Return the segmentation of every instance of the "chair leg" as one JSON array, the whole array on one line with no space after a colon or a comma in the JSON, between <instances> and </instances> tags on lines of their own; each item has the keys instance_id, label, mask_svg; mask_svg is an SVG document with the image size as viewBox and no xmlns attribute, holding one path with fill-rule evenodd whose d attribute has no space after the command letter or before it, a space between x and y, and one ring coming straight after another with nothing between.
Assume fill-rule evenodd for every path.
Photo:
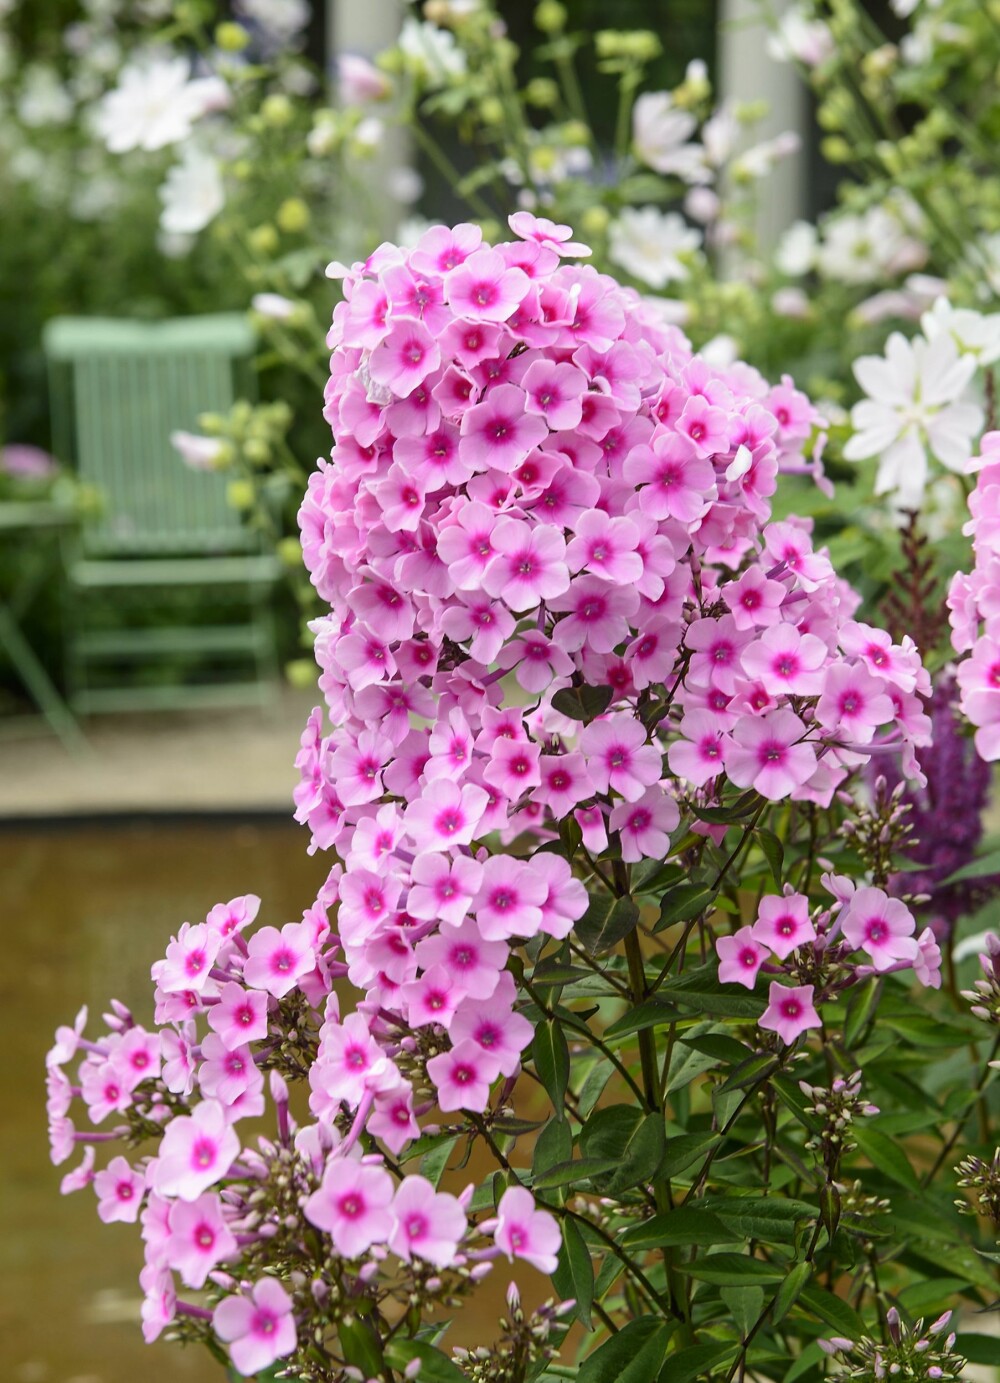
<instances>
[{"instance_id":1,"label":"chair leg","mask_svg":"<svg viewBox=\"0 0 1000 1383\"><path fill-rule=\"evenodd\" d=\"M19 675L50 726L71 753L91 753L89 745L69 708L52 682L47 672L6 607L0 604L0 642L7 650Z\"/></svg>"}]
</instances>

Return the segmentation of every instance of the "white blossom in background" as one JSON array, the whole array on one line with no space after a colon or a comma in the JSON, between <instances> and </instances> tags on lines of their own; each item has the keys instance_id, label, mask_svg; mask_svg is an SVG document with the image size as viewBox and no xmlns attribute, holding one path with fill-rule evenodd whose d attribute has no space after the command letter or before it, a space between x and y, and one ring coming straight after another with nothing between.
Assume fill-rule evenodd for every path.
<instances>
[{"instance_id":1,"label":"white blossom in background","mask_svg":"<svg viewBox=\"0 0 1000 1383\"><path fill-rule=\"evenodd\" d=\"M254 295L251 301L251 308L261 316L278 321L288 320L296 311L296 303L280 294L266 292Z\"/></svg>"},{"instance_id":2,"label":"white blossom in background","mask_svg":"<svg viewBox=\"0 0 1000 1383\"><path fill-rule=\"evenodd\" d=\"M970 309L955 308L944 296L937 298L930 310L925 312L921 318L921 327L925 336L932 341L940 332L949 334L961 352L973 356L979 367L989 365L1000 359L1000 313L982 314Z\"/></svg>"},{"instance_id":3,"label":"white blossom in background","mask_svg":"<svg viewBox=\"0 0 1000 1383\"><path fill-rule=\"evenodd\" d=\"M73 117L75 102L55 70L47 65L33 64L25 69L16 107L18 117L22 123L30 128L37 128L65 124Z\"/></svg>"},{"instance_id":4,"label":"white blossom in background","mask_svg":"<svg viewBox=\"0 0 1000 1383\"><path fill-rule=\"evenodd\" d=\"M815 266L818 243L818 233L814 224L803 220L797 220L790 225L780 237L774 256L775 265L780 272L791 277L800 277L811 271Z\"/></svg>"},{"instance_id":5,"label":"white blossom in background","mask_svg":"<svg viewBox=\"0 0 1000 1383\"><path fill-rule=\"evenodd\" d=\"M696 118L688 112L676 106L671 92L660 91L641 94L636 100L633 109L632 143L634 153L639 160L661 174L673 174L686 180L694 180L692 175L698 171L704 171L704 156L700 145L687 143L697 126Z\"/></svg>"},{"instance_id":6,"label":"white blossom in background","mask_svg":"<svg viewBox=\"0 0 1000 1383\"><path fill-rule=\"evenodd\" d=\"M225 443L218 438L177 430L170 434L170 443L177 450L185 464L193 470L205 471L216 469L225 455Z\"/></svg>"},{"instance_id":7,"label":"white blossom in background","mask_svg":"<svg viewBox=\"0 0 1000 1383\"><path fill-rule=\"evenodd\" d=\"M225 206L225 195L220 165L214 157L190 144L183 152L181 161L170 169L159 193L163 206L160 221L161 229L169 234L193 235L205 228Z\"/></svg>"},{"instance_id":8,"label":"white blossom in background","mask_svg":"<svg viewBox=\"0 0 1000 1383\"><path fill-rule=\"evenodd\" d=\"M263 35L270 47L285 47L296 41L309 23L311 12L308 0L238 0L235 9L237 16L246 20Z\"/></svg>"},{"instance_id":9,"label":"white blossom in background","mask_svg":"<svg viewBox=\"0 0 1000 1383\"><path fill-rule=\"evenodd\" d=\"M825 224L817 255L817 267L824 277L849 284L865 284L886 276L892 277L921 266L927 259L927 248L909 232L901 216L883 207L875 206L860 215L847 214L830 219Z\"/></svg>"},{"instance_id":10,"label":"white blossom in background","mask_svg":"<svg viewBox=\"0 0 1000 1383\"><path fill-rule=\"evenodd\" d=\"M386 130L384 121L374 116L370 116L361 120L352 132L350 139L351 146L354 151L363 155L370 155L378 151L384 143Z\"/></svg>"},{"instance_id":11,"label":"white blossom in background","mask_svg":"<svg viewBox=\"0 0 1000 1383\"><path fill-rule=\"evenodd\" d=\"M876 494L894 494L900 507L919 508L928 478L928 451L950 470L962 473L973 451L973 441L983 426L983 412L967 393L976 369L975 357L960 352L951 334L942 330L929 341L919 335L912 340L893 332L886 344L885 356L863 356L853 363L853 372L867 398L855 404L850 414L854 434L844 447L844 459L857 461L877 456L879 460L875 489Z\"/></svg>"},{"instance_id":12,"label":"white blossom in background","mask_svg":"<svg viewBox=\"0 0 1000 1383\"><path fill-rule=\"evenodd\" d=\"M712 168L720 168L727 162L734 152L743 128L736 114L734 102L724 102L702 126L701 137L705 161Z\"/></svg>"},{"instance_id":13,"label":"white blossom in background","mask_svg":"<svg viewBox=\"0 0 1000 1383\"><path fill-rule=\"evenodd\" d=\"M802 6L793 6L782 15L774 32L770 34L767 43L767 50L770 56L779 62L796 61L810 67L817 66L830 56L834 48L834 40L828 27L823 21L809 17Z\"/></svg>"},{"instance_id":14,"label":"white blossom in background","mask_svg":"<svg viewBox=\"0 0 1000 1383\"><path fill-rule=\"evenodd\" d=\"M125 66L120 72L118 86L106 94L96 109L94 121L97 132L111 152L122 153L134 149L154 151L185 140L198 119L210 112L227 108L230 98L229 88L219 77L192 79L189 60L181 56L143 58Z\"/></svg>"},{"instance_id":15,"label":"white blossom in background","mask_svg":"<svg viewBox=\"0 0 1000 1383\"><path fill-rule=\"evenodd\" d=\"M343 105L361 105L371 101L383 100L391 94L392 88L389 78L366 58L353 54L341 54L336 59L336 77L338 97Z\"/></svg>"},{"instance_id":16,"label":"white blossom in background","mask_svg":"<svg viewBox=\"0 0 1000 1383\"><path fill-rule=\"evenodd\" d=\"M689 271L678 256L694 252L701 244L701 235L676 212L661 213L656 207L624 208L609 230L609 258L634 277L654 288L663 288L668 282L685 279Z\"/></svg>"},{"instance_id":17,"label":"white blossom in background","mask_svg":"<svg viewBox=\"0 0 1000 1383\"><path fill-rule=\"evenodd\" d=\"M422 22L410 14L403 23L397 46L413 72L432 84L445 85L451 79L465 75L467 68L466 56L459 47L453 34L429 22Z\"/></svg>"},{"instance_id":18,"label":"white blossom in background","mask_svg":"<svg viewBox=\"0 0 1000 1383\"><path fill-rule=\"evenodd\" d=\"M784 131L773 138L760 142L741 152L732 162L732 170L735 175L743 178L760 179L766 176L778 162L798 152L801 146L801 138L793 131Z\"/></svg>"}]
</instances>

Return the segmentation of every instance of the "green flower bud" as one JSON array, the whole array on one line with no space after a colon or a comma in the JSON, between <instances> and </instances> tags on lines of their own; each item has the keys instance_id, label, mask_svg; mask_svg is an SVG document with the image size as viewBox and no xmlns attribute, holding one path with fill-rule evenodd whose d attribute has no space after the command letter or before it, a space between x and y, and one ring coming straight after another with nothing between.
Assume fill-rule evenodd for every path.
<instances>
[{"instance_id":1,"label":"green flower bud","mask_svg":"<svg viewBox=\"0 0 1000 1383\"><path fill-rule=\"evenodd\" d=\"M288 96L280 93L275 93L266 97L261 106L261 115L266 124L275 128L281 128L290 124L294 117L294 107Z\"/></svg>"},{"instance_id":2,"label":"green flower bud","mask_svg":"<svg viewBox=\"0 0 1000 1383\"><path fill-rule=\"evenodd\" d=\"M237 53L242 51L247 45L249 41L249 33L238 23L228 21L219 24L215 30L215 42L220 49L225 52Z\"/></svg>"},{"instance_id":3,"label":"green flower bud","mask_svg":"<svg viewBox=\"0 0 1000 1383\"><path fill-rule=\"evenodd\" d=\"M227 501L232 508L240 512L245 512L253 507L255 500L255 489L253 483L248 480L235 480L228 483L226 490Z\"/></svg>"},{"instance_id":4,"label":"green flower bud","mask_svg":"<svg viewBox=\"0 0 1000 1383\"><path fill-rule=\"evenodd\" d=\"M536 27L544 33L555 34L562 32L566 25L568 16L566 8L559 0L541 0L534 11L534 20Z\"/></svg>"},{"instance_id":5,"label":"green flower bud","mask_svg":"<svg viewBox=\"0 0 1000 1383\"><path fill-rule=\"evenodd\" d=\"M280 243L278 233L273 225L266 223L249 230L248 239L251 249L257 254L264 256L270 255L276 252Z\"/></svg>"},{"instance_id":6,"label":"green flower bud","mask_svg":"<svg viewBox=\"0 0 1000 1383\"><path fill-rule=\"evenodd\" d=\"M276 216L277 224L282 231L289 234L299 233L306 229L310 221L310 214L308 206L301 198L289 198L284 201L278 209Z\"/></svg>"}]
</instances>

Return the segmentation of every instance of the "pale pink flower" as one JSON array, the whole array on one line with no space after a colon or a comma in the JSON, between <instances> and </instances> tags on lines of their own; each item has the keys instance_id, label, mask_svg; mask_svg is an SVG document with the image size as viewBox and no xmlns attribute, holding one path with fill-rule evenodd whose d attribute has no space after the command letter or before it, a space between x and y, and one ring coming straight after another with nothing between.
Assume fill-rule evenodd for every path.
<instances>
[{"instance_id":1,"label":"pale pink flower","mask_svg":"<svg viewBox=\"0 0 1000 1383\"><path fill-rule=\"evenodd\" d=\"M467 1228L466 1215L457 1198L450 1194L436 1191L430 1181L419 1175L406 1176L397 1188L392 1204L392 1228L388 1241L389 1248L407 1263L414 1256L424 1259L439 1268L445 1268L454 1263L458 1248Z\"/></svg>"},{"instance_id":2,"label":"pale pink flower","mask_svg":"<svg viewBox=\"0 0 1000 1383\"><path fill-rule=\"evenodd\" d=\"M822 1027L822 1022L813 1004L814 986L808 985L789 987L773 981L770 986L768 1007L758 1024L766 1030L775 1032L786 1045L790 1045L806 1030Z\"/></svg>"},{"instance_id":3,"label":"pale pink flower","mask_svg":"<svg viewBox=\"0 0 1000 1383\"><path fill-rule=\"evenodd\" d=\"M98 1200L97 1212L104 1224L116 1221L134 1223L139 1215L145 1189L145 1175L131 1166L123 1156L115 1156L107 1167L94 1176L93 1184Z\"/></svg>"},{"instance_id":4,"label":"pale pink flower","mask_svg":"<svg viewBox=\"0 0 1000 1383\"><path fill-rule=\"evenodd\" d=\"M539 765L540 752L538 744L528 741L499 738L493 743L489 761L483 772L483 779L514 803L523 793L541 784Z\"/></svg>"},{"instance_id":5,"label":"pale pink flower","mask_svg":"<svg viewBox=\"0 0 1000 1383\"><path fill-rule=\"evenodd\" d=\"M823 665L828 655L826 645L814 635L801 633L791 624L778 624L765 629L761 637L742 651L741 659L744 670L773 696L788 695L817 695L824 686Z\"/></svg>"},{"instance_id":6,"label":"pale pink flower","mask_svg":"<svg viewBox=\"0 0 1000 1383\"><path fill-rule=\"evenodd\" d=\"M663 431L654 434L649 444L636 447L624 461L623 476L629 483L640 487L633 511L657 520L672 517L685 524L693 523L704 515L716 493L715 470L710 460L700 455L692 442L680 433Z\"/></svg>"},{"instance_id":7,"label":"pale pink flower","mask_svg":"<svg viewBox=\"0 0 1000 1383\"><path fill-rule=\"evenodd\" d=\"M941 971L942 953L932 930L928 926L917 938L918 953L913 962L913 968L919 982L928 987L941 988Z\"/></svg>"},{"instance_id":8,"label":"pale pink flower","mask_svg":"<svg viewBox=\"0 0 1000 1383\"><path fill-rule=\"evenodd\" d=\"M203 924L193 925L184 922L176 938L168 945L165 959L157 962L151 968L152 978L165 994L191 990L197 992L204 990L221 944L221 936Z\"/></svg>"},{"instance_id":9,"label":"pale pink flower","mask_svg":"<svg viewBox=\"0 0 1000 1383\"><path fill-rule=\"evenodd\" d=\"M622 712L599 718L586 726L580 737L580 747L586 758L589 775L597 791L616 791L630 803L641 798L646 788L659 781L662 774L662 756L657 746L646 743L646 732L642 724L629 713Z\"/></svg>"},{"instance_id":10,"label":"pale pink flower","mask_svg":"<svg viewBox=\"0 0 1000 1383\"><path fill-rule=\"evenodd\" d=\"M215 1308L211 1324L218 1338L228 1344L233 1365L243 1375L255 1374L267 1368L278 1359L289 1356L296 1349L297 1335L291 1300L281 1283L273 1278L264 1276L252 1287L250 1297L234 1295L224 1297Z\"/></svg>"},{"instance_id":11,"label":"pale pink flower","mask_svg":"<svg viewBox=\"0 0 1000 1383\"><path fill-rule=\"evenodd\" d=\"M475 835L486 809L488 796L484 789L473 783L459 784L443 779L424 787L419 798L408 805L404 815L405 828L418 855L430 851L442 851L469 844Z\"/></svg>"},{"instance_id":12,"label":"pale pink flower","mask_svg":"<svg viewBox=\"0 0 1000 1383\"><path fill-rule=\"evenodd\" d=\"M737 630L775 626L781 618L780 608L786 592L781 583L767 578L758 566L749 567L736 581L727 582L722 588L721 594L732 614Z\"/></svg>"},{"instance_id":13,"label":"pale pink flower","mask_svg":"<svg viewBox=\"0 0 1000 1383\"><path fill-rule=\"evenodd\" d=\"M438 1106L444 1113L461 1109L482 1113L488 1104L491 1081L496 1077L498 1067L495 1059L485 1053L476 1042L467 1038L448 1051L432 1057L427 1063L427 1072L435 1087Z\"/></svg>"},{"instance_id":14,"label":"pale pink flower","mask_svg":"<svg viewBox=\"0 0 1000 1383\"><path fill-rule=\"evenodd\" d=\"M63 1066L71 1060L78 1050L81 1035L87 1023L88 1013L87 1007L83 1005L77 1013L73 1027L61 1026L56 1029L55 1042L46 1057L46 1066L50 1068Z\"/></svg>"},{"instance_id":15,"label":"pale pink flower","mask_svg":"<svg viewBox=\"0 0 1000 1383\"><path fill-rule=\"evenodd\" d=\"M393 1182L387 1171L381 1166L368 1165L343 1157L331 1157L327 1163L319 1189L308 1197L303 1207L307 1220L330 1234L337 1252L345 1258L358 1258L374 1244L386 1242L394 1227L390 1207L393 1197Z\"/></svg>"},{"instance_id":16,"label":"pale pink flower","mask_svg":"<svg viewBox=\"0 0 1000 1383\"><path fill-rule=\"evenodd\" d=\"M543 418L525 412L525 391L510 383L500 383L489 389L483 402L475 404L464 413L461 420L459 454L463 462L476 472L492 469L511 473L548 435L548 428Z\"/></svg>"},{"instance_id":17,"label":"pale pink flower","mask_svg":"<svg viewBox=\"0 0 1000 1383\"><path fill-rule=\"evenodd\" d=\"M592 795L594 786L587 771L585 758L579 753L565 753L556 755L543 755L539 761L540 784L534 795L536 801L544 803L555 819L560 820L576 807L579 802Z\"/></svg>"},{"instance_id":18,"label":"pale pink flower","mask_svg":"<svg viewBox=\"0 0 1000 1383\"><path fill-rule=\"evenodd\" d=\"M222 987L218 1002L208 1010L208 1024L219 1036L225 1048L231 1050L250 1042L266 1038L268 1027L268 1000L266 994L247 990L235 983L229 982Z\"/></svg>"},{"instance_id":19,"label":"pale pink flower","mask_svg":"<svg viewBox=\"0 0 1000 1383\"><path fill-rule=\"evenodd\" d=\"M530 286L530 281L522 269L508 265L502 256L494 250L484 248L476 251L447 273L444 282L445 293L449 303L458 316L465 320L474 321L501 322L510 316L523 300Z\"/></svg>"},{"instance_id":20,"label":"pale pink flower","mask_svg":"<svg viewBox=\"0 0 1000 1383\"><path fill-rule=\"evenodd\" d=\"M557 1221L549 1212L537 1209L530 1192L522 1187L510 1187L504 1193L498 1205L496 1227L494 1231L495 1242L511 1261L517 1258L527 1261L543 1273L550 1274L556 1270L558 1253L561 1246L561 1236Z\"/></svg>"},{"instance_id":21,"label":"pale pink flower","mask_svg":"<svg viewBox=\"0 0 1000 1383\"><path fill-rule=\"evenodd\" d=\"M794 892L783 895L769 895L761 899L752 932L754 940L769 948L782 960L800 945L816 939L816 931L809 917L809 899L803 895Z\"/></svg>"},{"instance_id":22,"label":"pale pink flower","mask_svg":"<svg viewBox=\"0 0 1000 1383\"><path fill-rule=\"evenodd\" d=\"M816 707L816 720L822 725L854 743L869 743L879 726L895 719L893 703L882 680L871 675L865 666L838 663L829 667L825 674L822 693Z\"/></svg>"},{"instance_id":23,"label":"pale pink flower","mask_svg":"<svg viewBox=\"0 0 1000 1383\"><path fill-rule=\"evenodd\" d=\"M464 992L454 984L450 972L442 964L426 969L419 978L402 985L400 993L401 1004L411 1027L416 1028L430 1024L437 1024L450 1029L452 1017Z\"/></svg>"},{"instance_id":24,"label":"pale pink flower","mask_svg":"<svg viewBox=\"0 0 1000 1383\"><path fill-rule=\"evenodd\" d=\"M609 824L611 830L620 832L622 859L627 862L635 862L643 858L664 859L669 851L669 835L679 824L680 816L677 803L665 794L659 786L649 787L637 801L620 803L612 809Z\"/></svg>"},{"instance_id":25,"label":"pale pink flower","mask_svg":"<svg viewBox=\"0 0 1000 1383\"><path fill-rule=\"evenodd\" d=\"M213 1033L206 1035L201 1045L202 1062L198 1071L199 1086L204 1094L220 1101L224 1105L230 1108L246 1095L263 1091L263 1076L255 1064L249 1045L228 1049L218 1035Z\"/></svg>"},{"instance_id":26,"label":"pale pink flower","mask_svg":"<svg viewBox=\"0 0 1000 1383\"><path fill-rule=\"evenodd\" d=\"M143 1338L147 1344L154 1342L166 1327L174 1321L176 1314L176 1295L173 1276L169 1268L157 1261L147 1263L140 1272L139 1281L145 1294L141 1307L141 1314Z\"/></svg>"},{"instance_id":27,"label":"pale pink flower","mask_svg":"<svg viewBox=\"0 0 1000 1383\"><path fill-rule=\"evenodd\" d=\"M445 966L465 995L478 999L487 999L495 990L499 975L508 958L509 949L504 942L483 939L474 921L469 917L456 927L448 927L444 931L426 938L417 945L415 954L419 964L426 968L438 965Z\"/></svg>"},{"instance_id":28,"label":"pale pink flower","mask_svg":"<svg viewBox=\"0 0 1000 1383\"><path fill-rule=\"evenodd\" d=\"M718 716L707 710L694 709L686 712L680 723L679 730L684 738L674 741L669 747L667 756L670 771L699 788L724 771L724 732Z\"/></svg>"},{"instance_id":29,"label":"pale pink flower","mask_svg":"<svg viewBox=\"0 0 1000 1383\"><path fill-rule=\"evenodd\" d=\"M518 211L508 216L508 224L511 230L522 239L536 242L542 246L551 249L561 256L570 257L587 257L593 252L585 245L572 241L572 228L526 211Z\"/></svg>"},{"instance_id":30,"label":"pale pink flower","mask_svg":"<svg viewBox=\"0 0 1000 1383\"><path fill-rule=\"evenodd\" d=\"M413 917L438 920L452 927L458 927L467 914L472 900L479 888L482 877L482 866L476 861L463 856L453 858L437 853L427 853L417 857L411 869L411 883L407 898L407 910Z\"/></svg>"},{"instance_id":31,"label":"pale pink flower","mask_svg":"<svg viewBox=\"0 0 1000 1383\"><path fill-rule=\"evenodd\" d=\"M397 397L406 398L440 366L440 350L437 342L425 325L417 320L406 318L396 322L372 352L369 362L369 369L372 379L390 389Z\"/></svg>"},{"instance_id":32,"label":"pale pink flower","mask_svg":"<svg viewBox=\"0 0 1000 1383\"><path fill-rule=\"evenodd\" d=\"M239 1254L237 1242L223 1215L221 1200L214 1193L204 1193L192 1202L176 1201L171 1206L168 1220L170 1235L165 1247L165 1260L169 1266L179 1272L185 1285L197 1289L203 1287L209 1273L220 1263Z\"/></svg>"},{"instance_id":33,"label":"pale pink flower","mask_svg":"<svg viewBox=\"0 0 1000 1383\"><path fill-rule=\"evenodd\" d=\"M497 1072L509 1077L514 1075L519 1066L521 1054L531 1041L534 1030L532 1024L521 1015L513 1011L514 986L512 977L504 971L493 995L487 1000L467 998L459 1005L449 1026L449 1032L454 1042L461 1043L466 1039L478 1045L487 1060L494 1058Z\"/></svg>"},{"instance_id":34,"label":"pale pink flower","mask_svg":"<svg viewBox=\"0 0 1000 1383\"><path fill-rule=\"evenodd\" d=\"M533 871L531 862L517 860L501 854L487 860L484 865L480 888L473 905L480 934L487 941L505 940L511 936L532 937L539 930L542 918L540 908L547 895L547 884Z\"/></svg>"},{"instance_id":35,"label":"pale pink flower","mask_svg":"<svg viewBox=\"0 0 1000 1383\"><path fill-rule=\"evenodd\" d=\"M815 770L817 761L812 745L803 742L807 730L801 720L787 709L781 708L759 717L742 716L737 722L724 751L724 761L727 774L739 787L753 787L772 802L787 797L809 779Z\"/></svg>"},{"instance_id":36,"label":"pale pink flower","mask_svg":"<svg viewBox=\"0 0 1000 1383\"><path fill-rule=\"evenodd\" d=\"M93 1169L96 1153L94 1145L87 1145L84 1150L81 1162L69 1172L62 1177L60 1184L60 1194L65 1195L72 1194L87 1187L94 1182L96 1178Z\"/></svg>"},{"instance_id":37,"label":"pale pink flower","mask_svg":"<svg viewBox=\"0 0 1000 1383\"><path fill-rule=\"evenodd\" d=\"M568 590L570 582L566 560L566 543L560 531L549 525L530 526L513 518L502 517L496 523L492 536L494 555L482 575L482 586L488 593L501 599L512 610L519 613L533 609L542 601L548 601Z\"/></svg>"},{"instance_id":38,"label":"pale pink flower","mask_svg":"<svg viewBox=\"0 0 1000 1383\"><path fill-rule=\"evenodd\" d=\"M302 923L289 923L278 929L270 926L259 929L248 941L248 955L243 968L243 977L246 984L254 989L263 990L277 998L281 998L294 988L300 978L315 968L315 954L308 930Z\"/></svg>"},{"instance_id":39,"label":"pale pink flower","mask_svg":"<svg viewBox=\"0 0 1000 1383\"><path fill-rule=\"evenodd\" d=\"M366 1127L371 1136L381 1140L393 1155L397 1156L408 1143L420 1136L421 1131L414 1116L412 1090L406 1085L376 1094L373 1110L367 1121Z\"/></svg>"},{"instance_id":40,"label":"pale pink flower","mask_svg":"<svg viewBox=\"0 0 1000 1383\"><path fill-rule=\"evenodd\" d=\"M347 1015L342 1024L328 1021L323 1026L319 1056L310 1069L309 1081L314 1093L336 1103L345 1102L352 1108L356 1108L367 1091L391 1088L399 1081L395 1068L374 1038L363 1015L357 1012Z\"/></svg>"},{"instance_id":41,"label":"pale pink flower","mask_svg":"<svg viewBox=\"0 0 1000 1383\"><path fill-rule=\"evenodd\" d=\"M586 374L569 362L556 363L544 358L533 360L522 378L521 385L526 394L525 407L527 412L542 416L553 431L575 428L580 421L582 414L582 396L587 392L588 384Z\"/></svg>"},{"instance_id":42,"label":"pale pink flower","mask_svg":"<svg viewBox=\"0 0 1000 1383\"><path fill-rule=\"evenodd\" d=\"M919 954L918 942L914 939L915 923L912 913L900 899L890 897L881 889L873 887L858 888L841 915L841 924L844 936L854 947L866 950L876 971L886 971L901 962L913 962Z\"/></svg>"},{"instance_id":43,"label":"pale pink flower","mask_svg":"<svg viewBox=\"0 0 1000 1383\"><path fill-rule=\"evenodd\" d=\"M759 969L768 956L767 947L754 938L752 929L745 925L732 935L720 937L716 942L716 950L720 961L718 975L721 983L738 983L749 989L753 989Z\"/></svg>"},{"instance_id":44,"label":"pale pink flower","mask_svg":"<svg viewBox=\"0 0 1000 1383\"><path fill-rule=\"evenodd\" d=\"M240 1151L239 1137L228 1122L226 1112L222 1104L212 1099L206 1099L196 1106L190 1116L176 1116L167 1125L152 1174L152 1187L159 1195L193 1201L216 1182L225 1177Z\"/></svg>"}]
</instances>

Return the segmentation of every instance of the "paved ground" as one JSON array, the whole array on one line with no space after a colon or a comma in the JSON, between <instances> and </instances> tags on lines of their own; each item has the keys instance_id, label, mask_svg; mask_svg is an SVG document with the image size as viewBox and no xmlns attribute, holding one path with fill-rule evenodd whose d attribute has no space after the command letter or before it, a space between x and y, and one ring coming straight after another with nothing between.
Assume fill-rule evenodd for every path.
<instances>
[{"instance_id":1,"label":"paved ground","mask_svg":"<svg viewBox=\"0 0 1000 1383\"><path fill-rule=\"evenodd\" d=\"M151 716L94 717L83 726L93 753L73 757L40 721L31 731L10 739L0 721L0 820L153 811L291 811L291 792L297 777L293 764L306 716L317 700L315 692L287 692L278 711L271 715L249 710L189 712Z\"/></svg>"}]
</instances>

